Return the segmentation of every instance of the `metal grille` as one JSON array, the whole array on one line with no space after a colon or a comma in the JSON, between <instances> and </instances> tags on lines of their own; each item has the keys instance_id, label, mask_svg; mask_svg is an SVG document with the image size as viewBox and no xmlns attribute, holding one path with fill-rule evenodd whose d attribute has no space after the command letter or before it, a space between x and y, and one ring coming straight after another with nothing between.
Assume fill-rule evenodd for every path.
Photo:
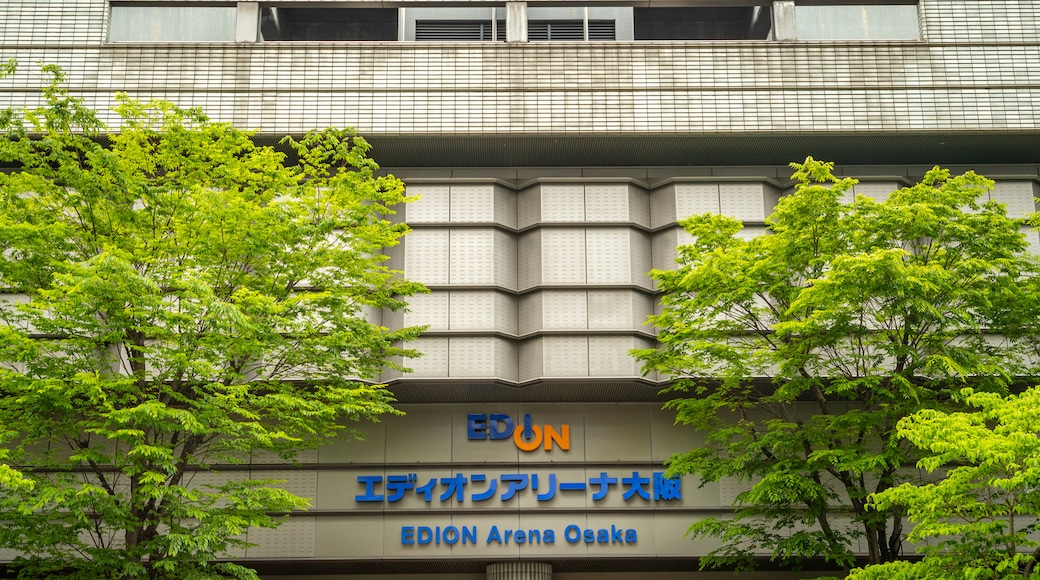
<instances>
[{"instance_id":1,"label":"metal grille","mask_svg":"<svg viewBox=\"0 0 1040 580\"><path fill-rule=\"evenodd\" d=\"M426 21L416 21L415 36L415 41L441 42L492 41L492 22L488 20L464 20L460 21L440 20L430 20ZM496 40L505 41L505 23L503 19L497 22Z\"/></svg>"},{"instance_id":2,"label":"metal grille","mask_svg":"<svg viewBox=\"0 0 1040 580\"><path fill-rule=\"evenodd\" d=\"M582 20L546 20L542 21L528 21L528 39L532 41L578 41L585 40L584 24ZM615 40L615 20L588 20L588 40Z\"/></svg>"}]
</instances>

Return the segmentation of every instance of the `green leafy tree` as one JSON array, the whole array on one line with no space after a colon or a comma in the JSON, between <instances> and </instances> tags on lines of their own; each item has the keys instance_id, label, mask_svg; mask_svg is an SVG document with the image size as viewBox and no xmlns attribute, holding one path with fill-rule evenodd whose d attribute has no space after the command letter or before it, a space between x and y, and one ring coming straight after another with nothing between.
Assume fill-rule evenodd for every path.
<instances>
[{"instance_id":1,"label":"green leafy tree","mask_svg":"<svg viewBox=\"0 0 1040 580\"><path fill-rule=\"evenodd\" d=\"M270 481L230 479L202 486L195 478L221 464L240 463L259 451L289 458L334 436L360 436L353 422L395 412L385 386L370 382L392 357L412 354L393 345L417 336L419 328L392 331L366 321L366 309L401 308L401 298L423 289L382 266L381 248L395 244L408 228L385 219L392 205L405 201L400 180L378 176L366 142L351 131L329 129L286 141L300 162L288 167L282 153L252 143L250 134L165 102L141 103L117 94L121 130L103 144L97 114L66 93L60 69L44 67L55 79L44 91L44 106L9 113L0 144L0 161L16 168L0 175L0 282L7 293L0 312L0 421L8 448L30 484L0 493L0 544L25 554L16 563L21 578L256 578L254 571L219 559L244 544L242 534L252 527L275 527L284 519L277 516L309 504Z\"/></svg>"},{"instance_id":2,"label":"green leafy tree","mask_svg":"<svg viewBox=\"0 0 1040 580\"><path fill-rule=\"evenodd\" d=\"M892 193L884 203L860 196L848 205L839 200L857 182L833 176L831 164L810 159L794 165L795 193L782 198L767 222L769 233L749 240L738 236L742 223L722 215L696 215L681 222L696 241L680 248L677 270L652 272L663 293L664 312L651 320L659 329L660 348L635 352L647 369L675 377L668 390L678 397L667 405L677 411L677 421L704 431L705 445L670 458L671 475L695 474L707 482L731 478L747 482L750 488L737 497L733 517L698 520L689 530L689 536L719 538L723 544L702 560L703 566L754 566L753 552L766 550L779 563L795 566L808 558L819 558L845 568L855 563L854 543L862 539L870 562L890 561L901 555L903 509L868 503L869 496L898 484L917 457L911 444L896 435L899 420L923 408L943 408L966 385L981 391L1004 391L1013 377L1031 373L1026 352L1036 318L1036 294L1028 286L1036 270L1017 221L1007 218L1003 205L979 199L993 184L972 172L954 177L938 167L928 172L922 183Z\"/></svg>"},{"instance_id":3,"label":"green leafy tree","mask_svg":"<svg viewBox=\"0 0 1040 580\"><path fill-rule=\"evenodd\" d=\"M925 555L922 560L914 562L901 561L875 565L853 571L849 580L950 579L959 578L983 580L1040 578L1036 565L1040 552L1040 543L1035 539L1040 509L1040 389L1033 388L1015 397L965 389L966 402L976 410L969 412L948 412L923 410L899 422L898 434L927 453L917 464L932 473L950 467L938 483L919 486L904 484L873 496L872 500L880 511L897 508L905 512L913 527L907 539L923 544L917 551Z\"/></svg>"}]
</instances>

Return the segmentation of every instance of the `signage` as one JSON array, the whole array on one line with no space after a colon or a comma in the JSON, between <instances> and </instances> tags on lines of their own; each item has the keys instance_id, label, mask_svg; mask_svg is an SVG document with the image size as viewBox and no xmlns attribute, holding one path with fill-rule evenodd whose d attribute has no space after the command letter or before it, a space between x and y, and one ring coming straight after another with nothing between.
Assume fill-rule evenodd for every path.
<instances>
[{"instance_id":1,"label":"signage","mask_svg":"<svg viewBox=\"0 0 1040 580\"><path fill-rule=\"evenodd\" d=\"M562 424L559 430L551 425L534 425L530 414L525 414L522 421L522 426L518 426L512 417L506 414L493 413L489 414L468 414L467 419L467 439L472 440L511 440L520 451L531 452L542 446L545 451L551 451L554 444L564 451L570 450L570 424Z\"/></svg>"}]
</instances>

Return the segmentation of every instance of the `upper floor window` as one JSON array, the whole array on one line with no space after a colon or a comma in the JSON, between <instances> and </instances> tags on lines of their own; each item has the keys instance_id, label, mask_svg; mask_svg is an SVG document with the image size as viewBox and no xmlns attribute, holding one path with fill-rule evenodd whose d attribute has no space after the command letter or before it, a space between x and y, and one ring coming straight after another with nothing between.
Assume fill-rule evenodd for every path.
<instances>
[{"instance_id":1,"label":"upper floor window","mask_svg":"<svg viewBox=\"0 0 1040 580\"><path fill-rule=\"evenodd\" d=\"M745 6L739 7L633 8L634 40L763 40L771 38L771 12L769 6Z\"/></svg>"},{"instance_id":2,"label":"upper floor window","mask_svg":"<svg viewBox=\"0 0 1040 580\"><path fill-rule=\"evenodd\" d=\"M396 41L398 37L398 8L298 8L263 6L260 15L260 40L265 41Z\"/></svg>"}]
</instances>

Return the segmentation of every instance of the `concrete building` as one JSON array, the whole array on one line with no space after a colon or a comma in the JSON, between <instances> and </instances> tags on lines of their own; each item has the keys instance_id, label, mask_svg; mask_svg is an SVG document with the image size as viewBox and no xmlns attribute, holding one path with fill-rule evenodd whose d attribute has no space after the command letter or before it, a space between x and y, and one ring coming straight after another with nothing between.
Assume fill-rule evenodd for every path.
<instances>
[{"instance_id":1,"label":"concrete building","mask_svg":"<svg viewBox=\"0 0 1040 580\"><path fill-rule=\"evenodd\" d=\"M6 0L0 4L0 58L60 64L70 73L71 90L104 111L117 91L204 107L211 117L258 131L261 140L331 125L356 127L375 144L374 157L423 198L400 213L415 230L392 252L392 263L433 290L412 300L411 313L383 316L384 325L430 324L409 376L385 376L408 415L371 426L366 443L337 443L301 457L299 468L257 457L249 472L253 477L286 479L289 490L315 499L315 509L295 516L280 529L249 532L257 547L238 555L273 579L374 577L536 579L717 577L693 572L710 543L684 540L685 527L702 515L724 513L740 488L737 483L670 482L658 476L668 455L698 444L695 432L674 427L669 413L660 410L659 377L644 377L627 351L653 345L653 331L643 323L656 304L648 270L669 267L685 234L675 221L691 213L718 212L744 219L749 236L764 231L764 219L789 186L787 162L811 156L838 162L841 172L862 179L855 192L878 197L913 181L935 164L974 169L999 182L993 195L1017 215L1033 210L1040 188L1040 3L1032 0L614 0L606 1L266 0ZM23 75L0 81L0 107L37 102L38 79Z\"/></svg>"}]
</instances>

